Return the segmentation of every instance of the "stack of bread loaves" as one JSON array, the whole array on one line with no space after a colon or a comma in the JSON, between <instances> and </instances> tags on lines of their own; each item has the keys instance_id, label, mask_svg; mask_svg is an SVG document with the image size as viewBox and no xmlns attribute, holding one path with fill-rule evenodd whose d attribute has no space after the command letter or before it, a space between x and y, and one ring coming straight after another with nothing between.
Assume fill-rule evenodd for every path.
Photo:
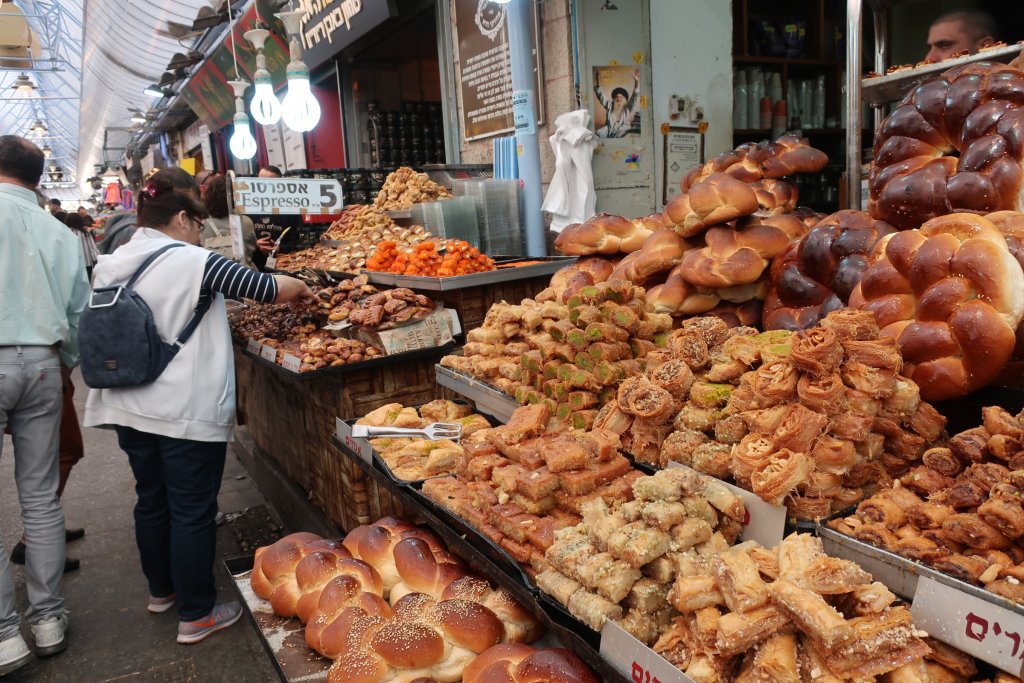
<instances>
[{"instance_id":1,"label":"stack of bread loaves","mask_svg":"<svg viewBox=\"0 0 1024 683\"><path fill-rule=\"evenodd\" d=\"M532 642L541 636L543 629L533 614L502 589L494 590L485 580L467 573L461 561L454 557L433 534L397 518L384 518L373 524L356 528L342 541L324 540L310 533L293 534L257 550L250 582L256 595L269 601L277 615L300 618L306 625L306 641L312 649L335 661L328 674L329 683L409 681L421 676L441 682L460 681L468 664L494 644Z\"/></svg>"},{"instance_id":2,"label":"stack of bread loaves","mask_svg":"<svg viewBox=\"0 0 1024 683\"><path fill-rule=\"evenodd\" d=\"M606 279L625 279L648 289L647 300L660 314L691 315L710 312L731 316L743 324L756 324L760 318L760 303L736 309L746 303L763 301L767 293L767 270L771 262L793 240L802 236L821 216L811 211L796 208L797 189L782 177L796 173L821 171L828 157L794 136L785 136L776 141L742 145L691 171L681 182L682 193L670 201L663 215L631 220L603 213L581 224L570 225L560 234L555 247L568 255L627 255L607 270L588 262L569 269L551 281L554 288L585 286Z\"/></svg>"}]
</instances>

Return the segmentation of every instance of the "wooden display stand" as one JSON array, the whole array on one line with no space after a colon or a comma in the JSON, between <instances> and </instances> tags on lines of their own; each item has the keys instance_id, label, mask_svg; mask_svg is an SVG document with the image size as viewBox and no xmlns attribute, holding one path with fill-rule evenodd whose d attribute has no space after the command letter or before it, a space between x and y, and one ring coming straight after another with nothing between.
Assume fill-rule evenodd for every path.
<instances>
[{"instance_id":1,"label":"wooden display stand","mask_svg":"<svg viewBox=\"0 0 1024 683\"><path fill-rule=\"evenodd\" d=\"M423 404L436 398L440 393L435 381L434 366L447 350L362 370L311 379L276 371L236 346L235 351L238 421L247 426L256 447L277 462L288 478L308 492L312 501L338 526L346 530L374 521L383 516L405 514L404 506L370 479L348 459L339 457L331 442L336 417L347 419L361 416L381 406L395 402L410 406Z\"/></svg>"}]
</instances>

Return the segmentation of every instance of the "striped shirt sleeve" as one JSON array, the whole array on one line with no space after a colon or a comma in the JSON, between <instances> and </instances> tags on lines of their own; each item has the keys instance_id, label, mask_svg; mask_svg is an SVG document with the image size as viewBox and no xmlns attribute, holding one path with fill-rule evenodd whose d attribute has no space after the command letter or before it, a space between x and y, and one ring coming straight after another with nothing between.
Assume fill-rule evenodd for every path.
<instances>
[{"instance_id":1,"label":"striped shirt sleeve","mask_svg":"<svg viewBox=\"0 0 1024 683\"><path fill-rule=\"evenodd\" d=\"M277 283L273 276L243 266L217 253L210 253L206 261L202 286L204 290L219 292L228 298L239 299L250 299L263 303L270 303L276 300L278 293Z\"/></svg>"}]
</instances>

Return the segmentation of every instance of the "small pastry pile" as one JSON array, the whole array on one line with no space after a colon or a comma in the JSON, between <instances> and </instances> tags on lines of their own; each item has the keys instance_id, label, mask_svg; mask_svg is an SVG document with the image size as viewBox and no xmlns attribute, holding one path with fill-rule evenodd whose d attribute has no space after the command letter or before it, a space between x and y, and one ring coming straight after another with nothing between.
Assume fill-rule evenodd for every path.
<instances>
[{"instance_id":1,"label":"small pastry pile","mask_svg":"<svg viewBox=\"0 0 1024 683\"><path fill-rule=\"evenodd\" d=\"M451 198L452 194L444 187L429 179L427 173L419 173L408 167L401 167L388 175L380 192L374 200L374 207L379 210L386 211L401 211L410 209L413 204Z\"/></svg>"},{"instance_id":2,"label":"small pastry pile","mask_svg":"<svg viewBox=\"0 0 1024 683\"><path fill-rule=\"evenodd\" d=\"M643 643L651 646L671 621L671 610L667 597L676 569L687 555L710 557L726 551L739 535L746 511L741 500L720 483L686 468L673 468L632 482L633 500L610 507L601 497L582 505L583 523L555 532L555 541L544 554L550 568L536 575L536 584L590 628L599 631L607 620L614 620Z\"/></svg>"},{"instance_id":3,"label":"small pastry pile","mask_svg":"<svg viewBox=\"0 0 1024 683\"><path fill-rule=\"evenodd\" d=\"M306 372L356 363L385 355L382 350L363 341L330 336L317 336L302 342L298 345L298 354L301 359L299 372ZM278 363L281 364L283 359L281 351L289 351L289 348L283 348L279 353Z\"/></svg>"},{"instance_id":4,"label":"small pastry pile","mask_svg":"<svg viewBox=\"0 0 1024 683\"><path fill-rule=\"evenodd\" d=\"M677 562L678 574L667 599L681 614L655 644L653 649L698 683L774 681L810 681L834 683L845 680L866 680L909 666L921 666L930 649L923 639L928 635L914 626L909 607L894 604L895 596L855 563L825 555L819 539L803 534L792 534L771 550L749 541L710 555L689 550Z\"/></svg>"},{"instance_id":5,"label":"small pastry pile","mask_svg":"<svg viewBox=\"0 0 1024 683\"><path fill-rule=\"evenodd\" d=\"M859 505L854 515L831 521L830 527L863 541L924 564L1024 605L1024 420L1024 413L1014 416L999 406L983 408L983 425L957 434L947 444L924 451L922 464Z\"/></svg>"},{"instance_id":6,"label":"small pastry pile","mask_svg":"<svg viewBox=\"0 0 1024 683\"><path fill-rule=\"evenodd\" d=\"M348 313L348 319L352 324L367 330L381 330L388 329L429 316L436 308L435 302L425 295L417 294L407 288L395 288L372 294L361 301L360 306Z\"/></svg>"},{"instance_id":7,"label":"small pastry pile","mask_svg":"<svg viewBox=\"0 0 1024 683\"><path fill-rule=\"evenodd\" d=\"M356 237L351 237L340 247L331 247L320 243L308 249L277 255L276 269L287 272L293 272L306 268L331 272L353 273L362 269L381 241L386 240L406 246L411 246L435 238L421 226L412 226L411 228L399 227L367 231Z\"/></svg>"},{"instance_id":8,"label":"small pastry pile","mask_svg":"<svg viewBox=\"0 0 1024 683\"><path fill-rule=\"evenodd\" d=\"M729 478L772 504L785 504L796 518L817 519L864 498L910 469L945 428L945 420L931 405L921 400L916 384L900 374L902 360L894 342L880 332L872 314L846 308L828 315L818 327L799 333L777 331L759 334L748 328L729 329L715 317L693 318L668 336L667 347L647 354L645 372L626 379L595 419L595 426L622 434L624 447L640 459L662 466L670 459L719 478Z\"/></svg>"},{"instance_id":9,"label":"small pastry pile","mask_svg":"<svg viewBox=\"0 0 1024 683\"><path fill-rule=\"evenodd\" d=\"M454 473L462 466L464 457L463 448L458 444L449 440L434 441L424 438L375 438L369 442L398 480L415 481ZM481 415L473 413L470 406L441 399L422 405L419 410L396 403L383 406L358 419L356 424L372 426L389 426L407 428L420 428L434 422L458 423L462 427L461 438L466 438L480 430L490 428L490 422Z\"/></svg>"},{"instance_id":10,"label":"small pastry pile","mask_svg":"<svg viewBox=\"0 0 1024 683\"><path fill-rule=\"evenodd\" d=\"M616 388L623 379L642 371L643 365L638 359L657 347L656 339L663 339L672 324L671 316L650 313L643 299L643 290L626 281L607 281L582 288L561 304L550 289L534 300L527 299L517 306L499 302L490 308L481 327L471 330L461 356L447 356L441 360L443 365L479 378L514 396L522 404L545 403L557 418L578 428L590 428L601 406L613 397Z\"/></svg>"},{"instance_id":11,"label":"small pastry pile","mask_svg":"<svg viewBox=\"0 0 1024 683\"><path fill-rule=\"evenodd\" d=\"M385 233L393 231L399 227L387 214L372 206L357 204L346 206L338 218L320 238L324 240L336 240L340 241L357 239L365 235L369 237L376 235L382 240Z\"/></svg>"},{"instance_id":12,"label":"small pastry pile","mask_svg":"<svg viewBox=\"0 0 1024 683\"><path fill-rule=\"evenodd\" d=\"M359 308L361 301L379 292L378 288L370 283L365 275L361 275L354 278L342 280L333 285L316 290L316 300L310 304L311 314L329 323L335 323L347 320L351 312Z\"/></svg>"},{"instance_id":13,"label":"small pastry pile","mask_svg":"<svg viewBox=\"0 0 1024 683\"><path fill-rule=\"evenodd\" d=\"M481 654L496 644L533 642L544 633L538 619L503 589L494 590L486 580L467 572L462 562L451 554L436 536L403 520L388 517L353 530L341 541L325 540L308 533L295 533L256 551L250 583L255 594L270 603L276 615L299 618L305 625L305 640L311 649L334 661L327 678L329 683L364 681L411 681L420 677L447 683L459 682L468 666Z\"/></svg>"},{"instance_id":14,"label":"small pastry pile","mask_svg":"<svg viewBox=\"0 0 1024 683\"><path fill-rule=\"evenodd\" d=\"M264 343L271 341L283 341L287 339L303 339L319 330L319 325L316 319L310 312L298 310L289 304L264 304L250 303L240 316L231 319L230 324L233 336L246 340L252 339Z\"/></svg>"}]
</instances>

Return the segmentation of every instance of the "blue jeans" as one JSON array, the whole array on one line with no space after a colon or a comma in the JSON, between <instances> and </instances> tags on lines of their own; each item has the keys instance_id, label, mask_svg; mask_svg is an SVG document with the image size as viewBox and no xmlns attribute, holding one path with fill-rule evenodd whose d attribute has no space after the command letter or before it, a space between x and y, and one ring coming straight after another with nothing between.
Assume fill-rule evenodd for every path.
<instances>
[{"instance_id":1,"label":"blue jeans","mask_svg":"<svg viewBox=\"0 0 1024 683\"><path fill-rule=\"evenodd\" d=\"M213 566L215 557L217 498L225 465L226 443L185 440L142 432L128 427L116 426L120 448L127 453L136 481L137 502L134 511L136 540L151 596L162 597L175 593L180 621L194 621L206 616L214 606L216 594Z\"/></svg>"},{"instance_id":2,"label":"blue jeans","mask_svg":"<svg viewBox=\"0 0 1024 683\"><path fill-rule=\"evenodd\" d=\"M26 584L29 606L25 616L29 622L63 614L64 608L61 587L65 559L64 516L57 492L59 478L58 455L58 439L62 410L62 381L59 357L52 347L30 346L0 347L0 450L4 428L10 426L13 436L16 484L21 510L26 547ZM14 584L6 550L0 547L0 641L13 637L19 632L20 620L16 609Z\"/></svg>"}]
</instances>

